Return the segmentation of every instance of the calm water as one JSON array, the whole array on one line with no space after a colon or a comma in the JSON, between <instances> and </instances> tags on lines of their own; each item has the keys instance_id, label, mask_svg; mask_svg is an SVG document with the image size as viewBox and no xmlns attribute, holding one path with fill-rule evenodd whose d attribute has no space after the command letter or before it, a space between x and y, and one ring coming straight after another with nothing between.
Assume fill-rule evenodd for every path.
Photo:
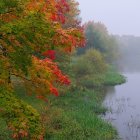
<instances>
[{"instance_id":1,"label":"calm water","mask_svg":"<svg viewBox=\"0 0 140 140\"><path fill-rule=\"evenodd\" d=\"M117 86L113 87L109 87L107 90L107 94L104 101L105 107L106 105L109 109L105 117L105 119L113 124L116 128L118 132L120 137L124 140L140 140L140 73L134 73L132 74L124 74L127 78L127 82L124 84Z\"/></svg>"}]
</instances>

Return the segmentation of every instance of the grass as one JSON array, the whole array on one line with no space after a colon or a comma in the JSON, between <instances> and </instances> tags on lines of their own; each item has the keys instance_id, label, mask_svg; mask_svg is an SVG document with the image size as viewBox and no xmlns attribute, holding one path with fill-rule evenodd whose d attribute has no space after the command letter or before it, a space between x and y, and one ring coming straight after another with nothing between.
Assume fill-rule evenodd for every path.
<instances>
[{"instance_id":1,"label":"grass","mask_svg":"<svg viewBox=\"0 0 140 140\"><path fill-rule=\"evenodd\" d=\"M106 110L102 105L103 94L90 90L86 90L82 91L78 89L73 90L73 91L66 94L63 94L58 97L51 96L48 98L49 102L47 103L35 98L34 96L30 96L26 95L24 90L19 85L16 89L18 99L19 98L20 98L34 107L40 112L41 116L46 118L45 119L44 124L46 125L46 129L45 140L113 140L117 135L117 133L115 129L108 123L102 120L98 115L103 114L107 111ZM0 122L1 123L0 128L0 138L6 140L12 140L12 137L11 139L9 133L7 130L5 122L1 119Z\"/></svg>"},{"instance_id":2,"label":"grass","mask_svg":"<svg viewBox=\"0 0 140 140\"><path fill-rule=\"evenodd\" d=\"M46 125L46 129L45 140L113 140L117 135L117 133L115 129L108 123L102 120L99 116L100 114L104 114L106 112L106 108L103 107L102 104L103 95L101 93L93 91L94 90L86 90L82 91L78 89L75 89L74 91L64 94L63 94L58 97L51 96L48 98L49 102L48 103L42 102L44 101L39 100L32 96L30 97L25 94L23 90L21 90L18 86L17 91L17 96L30 104L36 108L40 113L44 113L47 117Z\"/></svg>"},{"instance_id":3,"label":"grass","mask_svg":"<svg viewBox=\"0 0 140 140\"><path fill-rule=\"evenodd\" d=\"M53 100L52 105L52 109L54 106L60 108L64 111L66 116L68 117L78 125L77 129L81 130L79 131L74 130L78 133L75 134L71 133L71 135L66 139L85 140L111 140L116 136L116 132L111 126L111 125L103 121L98 115L106 112L106 109L102 106L101 102L102 102L101 98L97 95L100 93L95 93L97 92L86 90L88 91L79 91L77 90L74 92L63 95L60 96L58 100ZM72 132L74 128L70 128L72 129L69 129L69 132ZM54 137L58 138L54 134L51 139L55 139L53 137ZM64 140L67 138L63 138Z\"/></svg>"},{"instance_id":4,"label":"grass","mask_svg":"<svg viewBox=\"0 0 140 140\"><path fill-rule=\"evenodd\" d=\"M104 77L105 77L104 85L107 86L112 86L119 85L126 82L126 78L122 75L117 72L113 69L109 69L107 73L106 73Z\"/></svg>"},{"instance_id":5,"label":"grass","mask_svg":"<svg viewBox=\"0 0 140 140\"><path fill-rule=\"evenodd\" d=\"M6 122L1 118L0 119L0 140L11 140L10 137L10 131L7 130Z\"/></svg>"},{"instance_id":6,"label":"grass","mask_svg":"<svg viewBox=\"0 0 140 140\"><path fill-rule=\"evenodd\" d=\"M47 102L47 103L35 98L34 96L29 96L25 94L25 90L18 85L16 88L17 97L23 100L31 105L39 111L42 117L46 117L44 123L46 127L45 140L112 140L117 139L117 133L115 129L108 123L101 119L100 115L105 113L107 109L102 106L102 102L104 97L103 92L102 90L96 91L98 90L89 90L85 88L81 89L76 87L72 89L72 90L65 94L61 94L59 97L49 96L48 98L49 102ZM120 84L124 82L125 82L125 78L116 72L112 70L110 70L105 76L105 85L113 85ZM0 120L0 139L11 140L9 133L7 130L5 122L1 119Z\"/></svg>"}]
</instances>

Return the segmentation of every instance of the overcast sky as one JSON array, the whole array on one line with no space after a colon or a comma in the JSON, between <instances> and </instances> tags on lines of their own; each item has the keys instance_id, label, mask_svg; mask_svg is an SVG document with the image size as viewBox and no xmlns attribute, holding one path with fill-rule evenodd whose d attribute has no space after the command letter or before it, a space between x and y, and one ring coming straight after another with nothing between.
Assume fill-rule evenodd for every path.
<instances>
[{"instance_id":1,"label":"overcast sky","mask_svg":"<svg viewBox=\"0 0 140 140\"><path fill-rule=\"evenodd\" d=\"M107 27L109 32L113 34L119 34L121 35L126 34L140 36L140 0L76 0L80 3L79 7L81 11L81 15L83 22L90 21L88 20L100 21L104 23Z\"/></svg>"}]
</instances>

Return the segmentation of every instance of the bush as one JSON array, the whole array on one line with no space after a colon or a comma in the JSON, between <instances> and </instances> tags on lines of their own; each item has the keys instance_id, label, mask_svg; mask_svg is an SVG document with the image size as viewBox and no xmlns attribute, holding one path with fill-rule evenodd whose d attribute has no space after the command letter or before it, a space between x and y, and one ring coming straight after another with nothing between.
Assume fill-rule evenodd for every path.
<instances>
[{"instance_id":1,"label":"bush","mask_svg":"<svg viewBox=\"0 0 140 140\"><path fill-rule=\"evenodd\" d=\"M103 75L106 71L107 69L107 65L104 60L103 57L99 51L92 49L91 49L87 51L86 54L80 56L76 58L75 62L73 66L74 74L75 72L75 77L77 80L77 84L82 86L91 87L102 85L104 79Z\"/></svg>"}]
</instances>

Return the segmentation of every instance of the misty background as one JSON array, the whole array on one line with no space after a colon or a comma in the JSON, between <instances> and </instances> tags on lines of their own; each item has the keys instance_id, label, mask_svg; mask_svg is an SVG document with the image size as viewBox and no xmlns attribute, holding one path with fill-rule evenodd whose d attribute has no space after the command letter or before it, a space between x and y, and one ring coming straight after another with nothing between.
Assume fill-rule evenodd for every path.
<instances>
[{"instance_id":1,"label":"misty background","mask_svg":"<svg viewBox=\"0 0 140 140\"><path fill-rule=\"evenodd\" d=\"M113 69L109 69L106 76L105 75L106 79L118 79L112 73L113 70L117 70L121 73L126 76L126 83L118 86L112 87L107 89L107 95L104 101L108 108L112 111L106 114L106 120L111 120L110 122L115 126L119 135L120 139L125 140L131 139L136 140L140 139L140 131L136 128L139 128L140 117L139 110L140 104L139 100L140 96L139 92L140 90L139 86L140 80L140 13L140 0L82 0L78 0L81 13L82 22L85 26L86 45L85 50L89 48L88 57L95 61L100 65L99 61L92 57L94 54L89 53L91 48L98 50L103 55L107 62ZM112 80L107 80L104 85L110 85L107 83L112 83ZM102 74L96 66L98 76ZM89 70L94 68L90 66L97 64L93 62L93 64L89 66ZM91 78L89 83L91 83L94 75L90 76ZM90 62L84 58L86 64ZM88 67L84 65L85 71L86 71ZM98 84L97 80L92 82ZM87 80L83 79L87 82ZM108 31L107 33L106 28ZM96 73L96 71L93 72Z\"/></svg>"},{"instance_id":2,"label":"misty background","mask_svg":"<svg viewBox=\"0 0 140 140\"><path fill-rule=\"evenodd\" d=\"M92 20L95 22L100 22L104 24L111 35L112 33L114 37L115 37L118 43L119 53L118 61L116 63L120 71L127 72L140 72L140 21L140 10L139 5L140 7L140 1L138 0L104 0L106 1L100 0L77 0L79 3L79 9L81 10L81 14L82 22L84 23Z\"/></svg>"},{"instance_id":3,"label":"misty background","mask_svg":"<svg viewBox=\"0 0 140 140\"><path fill-rule=\"evenodd\" d=\"M79 7L81 11L81 15L83 22L90 21L88 20L100 21L104 23L107 27L110 33L115 34L124 35L125 34L140 36L140 26L139 28L140 22L140 10L139 5L140 7L140 1L138 0L104 0L106 1L100 0L76 0L80 3Z\"/></svg>"}]
</instances>

